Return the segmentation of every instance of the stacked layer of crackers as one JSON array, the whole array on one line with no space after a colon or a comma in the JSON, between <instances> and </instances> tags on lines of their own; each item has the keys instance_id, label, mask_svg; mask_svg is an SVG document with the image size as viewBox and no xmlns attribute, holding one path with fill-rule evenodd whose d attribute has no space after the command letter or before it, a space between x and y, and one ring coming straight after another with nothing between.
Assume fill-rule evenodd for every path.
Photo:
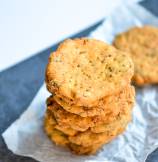
<instances>
[{"instance_id":1,"label":"stacked layer of crackers","mask_svg":"<svg viewBox=\"0 0 158 162\"><path fill-rule=\"evenodd\" d=\"M134 73L134 68L133 63L128 54L117 49L101 41L93 39L81 38L80 39L66 40L59 46L57 50L50 55L49 61L46 72L46 82L47 88L52 94L47 100L47 109L44 122L45 131L52 141L57 145L63 146L68 148L77 154L94 154L101 147L115 138L120 134L124 132L128 124L131 120L131 113L134 102L135 92L133 86L131 86L131 79Z\"/></svg>"}]
</instances>

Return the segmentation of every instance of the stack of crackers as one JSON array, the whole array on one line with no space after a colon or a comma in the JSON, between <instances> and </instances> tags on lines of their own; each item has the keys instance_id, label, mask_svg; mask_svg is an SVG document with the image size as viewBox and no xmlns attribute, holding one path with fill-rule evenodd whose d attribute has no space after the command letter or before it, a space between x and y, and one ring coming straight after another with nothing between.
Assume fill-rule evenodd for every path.
<instances>
[{"instance_id":1,"label":"stack of crackers","mask_svg":"<svg viewBox=\"0 0 158 162\"><path fill-rule=\"evenodd\" d=\"M109 142L123 132L126 128L131 119L131 113L134 101L135 93L133 86L131 86L131 81L134 71L133 63L128 54L117 49L101 41L93 39L83 38L71 40L71 39L65 41L59 46L57 50L50 55L49 61L46 72L46 82L47 88L52 94L47 100L47 112L46 110L44 125L46 133L55 144L67 147L77 154L93 154L103 145Z\"/></svg>"}]
</instances>

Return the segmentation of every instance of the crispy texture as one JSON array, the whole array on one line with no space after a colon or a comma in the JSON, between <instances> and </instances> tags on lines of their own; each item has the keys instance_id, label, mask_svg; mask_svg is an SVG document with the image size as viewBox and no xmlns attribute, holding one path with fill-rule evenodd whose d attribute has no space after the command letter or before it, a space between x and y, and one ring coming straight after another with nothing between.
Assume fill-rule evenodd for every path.
<instances>
[{"instance_id":1,"label":"crispy texture","mask_svg":"<svg viewBox=\"0 0 158 162\"><path fill-rule=\"evenodd\" d=\"M130 123L131 117L131 109L129 106L128 110L125 111L119 114L114 121L108 123L100 124L97 125L88 129L90 131L93 133L101 133L108 132L112 131L111 132L116 130L117 131L118 129L122 130L122 128L124 129L128 123L129 121ZM54 128L61 131L62 132L67 135L72 136L73 136L79 133L81 131L78 131L70 127L67 127L60 125L57 123L57 124ZM118 128L114 130L113 128ZM122 127L121 129L120 124Z\"/></svg>"},{"instance_id":2,"label":"crispy texture","mask_svg":"<svg viewBox=\"0 0 158 162\"><path fill-rule=\"evenodd\" d=\"M55 144L60 146L67 147L74 153L80 155L88 155L96 153L96 152L103 144L104 143L100 143L92 146L85 147L71 143L68 139L68 136L66 135L61 131L55 129L55 126L56 122L54 118L52 118L52 117L48 111L47 111L45 116L44 125L45 131L48 136L52 142L56 143Z\"/></svg>"},{"instance_id":3,"label":"crispy texture","mask_svg":"<svg viewBox=\"0 0 158 162\"><path fill-rule=\"evenodd\" d=\"M70 128L72 127L66 127L58 124L53 128L55 128L60 131L67 135L72 136L76 135L78 132L77 130Z\"/></svg>"},{"instance_id":4,"label":"crispy texture","mask_svg":"<svg viewBox=\"0 0 158 162\"><path fill-rule=\"evenodd\" d=\"M143 27L135 27L126 32L125 32L121 34L116 37L113 43L115 47L124 51L126 51L131 54L131 56L133 60L135 68L135 73L133 79L134 83L141 86L147 84L154 84L158 83L158 28L150 26L145 26Z\"/></svg>"},{"instance_id":5,"label":"crispy texture","mask_svg":"<svg viewBox=\"0 0 158 162\"><path fill-rule=\"evenodd\" d=\"M85 132L79 132L75 135L73 136L69 136L65 134L61 131L55 129L55 125L50 119L51 115L47 114L44 121L44 127L46 132L49 137L56 145L60 145L65 147L69 147L71 150L73 152L77 154L94 154L102 145L107 143L111 141L111 140L115 138L126 129L121 124L119 128L118 127L114 127L113 130L102 133L94 133L89 130Z\"/></svg>"},{"instance_id":6,"label":"crispy texture","mask_svg":"<svg viewBox=\"0 0 158 162\"><path fill-rule=\"evenodd\" d=\"M108 115L106 116L100 116L86 117L82 117L78 115L70 113L66 111L59 105L54 101L51 106L48 106L48 108L51 112L52 110L53 115L57 121L60 126L67 128L71 128L78 131L84 131L91 127L93 127L98 124L110 122L109 121L115 120L115 117L112 118L112 117Z\"/></svg>"},{"instance_id":7,"label":"crispy texture","mask_svg":"<svg viewBox=\"0 0 158 162\"><path fill-rule=\"evenodd\" d=\"M131 112L132 105L133 107L134 97L133 95L129 95L131 98L130 101L133 101L133 102L127 102L125 98L120 106L118 114L113 115L109 114L106 114L101 116L83 117L80 116L75 114L70 113L66 111L58 104L52 99L51 98L51 102L49 98L48 106L47 108L52 114L52 116L54 116L59 126L60 127L56 128L62 131L62 129L65 129L65 131L69 131L69 128L71 128L74 130L81 131L85 131L90 128L94 126L94 130L99 130L98 125L106 124L116 121L120 116L125 114L126 115L130 110ZM76 133L71 131L70 133ZM133 87L130 88L133 90ZM132 91L131 91L132 93L134 92ZM133 98L133 100L131 100L132 98Z\"/></svg>"},{"instance_id":8,"label":"crispy texture","mask_svg":"<svg viewBox=\"0 0 158 162\"><path fill-rule=\"evenodd\" d=\"M88 130L84 132L81 132L73 136L69 136L69 141L72 143L76 143L74 144L85 146L85 147L98 144L99 143L107 143L120 134L125 130L127 125L130 121L131 117L129 116L131 116L130 112L128 112L128 116L124 115L120 116L120 119L118 119L113 123L105 125L107 124L100 126L100 124L97 128L97 125L95 128L91 128L91 130Z\"/></svg>"},{"instance_id":9,"label":"crispy texture","mask_svg":"<svg viewBox=\"0 0 158 162\"><path fill-rule=\"evenodd\" d=\"M85 147L87 147L100 144L100 143L104 144L109 142L114 138L120 134L124 131L126 127L124 127L121 125L118 127L111 129L111 131L107 131L102 133L94 133L89 130L88 130L84 132L79 132L75 135L73 136L69 136L60 131L55 129L55 127L54 127L47 122L45 122L45 130L51 140L55 142L56 145L66 146L70 144L68 143L71 143Z\"/></svg>"},{"instance_id":10,"label":"crispy texture","mask_svg":"<svg viewBox=\"0 0 158 162\"><path fill-rule=\"evenodd\" d=\"M96 153L99 148L100 150L100 148L103 144L102 143L90 146L86 147L78 145L71 143L69 145L70 150L74 153L80 155L91 155Z\"/></svg>"},{"instance_id":11,"label":"crispy texture","mask_svg":"<svg viewBox=\"0 0 158 162\"><path fill-rule=\"evenodd\" d=\"M45 131L48 136L51 140L55 142L56 145L66 146L69 142L66 135L64 134L60 131L56 129L55 128L56 123L55 119L51 116L50 115L48 112L48 110L45 116L44 125L44 127Z\"/></svg>"},{"instance_id":12,"label":"crispy texture","mask_svg":"<svg viewBox=\"0 0 158 162\"><path fill-rule=\"evenodd\" d=\"M132 108L131 110L131 105L128 106L130 107L127 107L120 112L119 115L116 116L115 120L112 121L107 123L101 124L96 124L96 126L90 128L89 131L91 131L93 133L99 133L108 132L112 131L111 132L116 130L121 129L120 126L120 125L124 128L125 128L127 124L131 119L131 114ZM73 136L79 133L81 131L76 130L72 128L71 127L70 125L66 125L66 126L62 124L58 125L60 124L55 120L54 114L53 116L52 110L49 109L49 106L46 113L48 117L49 114L50 121L55 121L55 123L53 127L58 130L69 136ZM113 128L118 128L114 130Z\"/></svg>"},{"instance_id":13,"label":"crispy texture","mask_svg":"<svg viewBox=\"0 0 158 162\"><path fill-rule=\"evenodd\" d=\"M62 106L65 110L71 113L73 113L82 116L82 117L93 116L99 115L100 116L105 116L106 113L109 117L117 116L119 114L120 110L121 109L123 104L126 105L124 104L130 105L128 104L133 104L135 99L135 92L134 87L133 87L129 85L123 89L118 94L114 95L108 96L99 101L98 105L93 107L87 107L71 105L70 103L64 101L63 99L56 96L53 96L48 99L51 101L51 99L55 100L58 104Z\"/></svg>"},{"instance_id":14,"label":"crispy texture","mask_svg":"<svg viewBox=\"0 0 158 162\"><path fill-rule=\"evenodd\" d=\"M132 111L131 107L127 107L126 110L125 110L118 115L115 120L109 123L98 125L96 126L91 128L91 132L96 133L110 132L114 132L112 133L117 134L117 130L118 131L122 132L126 127L127 125L131 120L131 111Z\"/></svg>"},{"instance_id":15,"label":"crispy texture","mask_svg":"<svg viewBox=\"0 0 158 162\"><path fill-rule=\"evenodd\" d=\"M98 100L99 100L106 96L111 95L120 91L123 87L127 86L130 82L134 72L133 63L130 57L125 53L115 49L115 48L101 41L92 39L84 38L80 38L82 39L67 40L62 43L58 48L56 52L52 53L50 56L49 61L46 72L46 83L47 87L50 92L60 96L65 97L73 101L76 106L85 106L87 107L97 105Z\"/></svg>"}]
</instances>

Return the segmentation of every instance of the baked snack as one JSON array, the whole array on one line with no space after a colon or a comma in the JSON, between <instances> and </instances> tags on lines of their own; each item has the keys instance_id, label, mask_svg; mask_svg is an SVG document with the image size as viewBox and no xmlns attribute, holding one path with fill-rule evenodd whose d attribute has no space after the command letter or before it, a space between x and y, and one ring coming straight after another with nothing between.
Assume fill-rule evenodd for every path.
<instances>
[{"instance_id":1,"label":"baked snack","mask_svg":"<svg viewBox=\"0 0 158 162\"><path fill-rule=\"evenodd\" d=\"M70 143L68 147L69 147L72 152L79 155L88 155L96 153L96 151L104 144L102 143L90 146L85 147L80 145L77 145L73 143Z\"/></svg>"},{"instance_id":2,"label":"baked snack","mask_svg":"<svg viewBox=\"0 0 158 162\"><path fill-rule=\"evenodd\" d=\"M58 125L58 124L51 115L49 111L51 110L47 109L47 112L45 118L45 130L48 135L52 141L53 141L58 145L66 146L71 148L74 151L80 154L82 152L83 154L83 149L85 148L86 150L84 151L86 154L89 153L95 153L99 147L106 143L110 142L110 141L118 135L123 132L130 120L130 116L131 110L129 111L125 114L120 116L114 124L110 127L111 124L109 122L109 127L103 132L99 133L95 133L90 129L86 131L82 132L79 132L79 131L74 134L68 134L60 130L56 129L56 125Z\"/></svg>"},{"instance_id":3,"label":"baked snack","mask_svg":"<svg viewBox=\"0 0 158 162\"><path fill-rule=\"evenodd\" d=\"M60 105L67 111L71 113L79 115L83 117L99 116L103 116L108 115L106 116L112 117L118 115L119 112L122 107L122 105L134 103L134 99L135 93L134 87L133 87L129 85L123 89L118 93L114 95L111 95L104 98L99 101L97 106L91 107L87 107L72 105L68 102L64 101L64 99L60 98L55 95L49 98L50 101L48 102L51 102L51 100L54 100Z\"/></svg>"},{"instance_id":4,"label":"baked snack","mask_svg":"<svg viewBox=\"0 0 158 162\"><path fill-rule=\"evenodd\" d=\"M91 129L90 127L91 132L96 133L110 132L114 132L112 133L117 134L118 129L120 132L124 131L124 130L129 122L131 121L131 113L132 109L131 108L131 104L130 106L126 108L123 112L119 112L121 113L117 116L116 117L114 121L107 123L106 123L92 127Z\"/></svg>"},{"instance_id":5,"label":"baked snack","mask_svg":"<svg viewBox=\"0 0 158 162\"><path fill-rule=\"evenodd\" d=\"M135 68L135 71L133 79L134 83L141 86L147 84L154 84L158 83L158 28L150 26L145 26L141 27L136 27L132 28L126 32L122 33L117 36L116 37L113 43L115 47L124 51L129 52L133 60Z\"/></svg>"},{"instance_id":6,"label":"baked snack","mask_svg":"<svg viewBox=\"0 0 158 162\"><path fill-rule=\"evenodd\" d=\"M54 141L56 145L66 146L69 142L66 135L64 134L60 131L56 129L55 128L56 122L54 118L52 118L52 117L49 113L49 111L47 111L45 116L44 123L44 128L46 133L50 139Z\"/></svg>"},{"instance_id":7,"label":"baked snack","mask_svg":"<svg viewBox=\"0 0 158 162\"><path fill-rule=\"evenodd\" d=\"M134 87L130 84L134 71L133 63L129 55L116 49L112 46L98 40L85 38L69 40L64 41L50 57L46 72L46 84L48 89L52 94L47 100L47 108L44 123L45 132L56 145L67 147L73 152L80 155L83 154L94 154L103 145L109 142L123 132L126 128L131 119L131 115L135 94Z\"/></svg>"},{"instance_id":8,"label":"baked snack","mask_svg":"<svg viewBox=\"0 0 158 162\"><path fill-rule=\"evenodd\" d=\"M111 106L115 105L112 103L115 102L116 108L119 110L117 114L113 114L111 113L93 116L87 117L82 117L79 115L78 115L65 111L63 107L62 107L57 103L55 101L52 96L47 100L47 108L54 117L60 126L62 126L62 130L65 126L65 128L71 128L74 130L81 131L85 131L90 128L99 125L104 124L115 121L120 115L125 113L131 109L132 106L134 102L134 88L131 86L129 86L129 87L123 90L122 91L122 96L116 96L110 98L117 98L118 100L111 100L113 99L109 100L114 102L111 102ZM121 100L122 100L119 104L117 103L120 97L122 97ZM111 107L114 109L115 109L115 107ZM98 109L97 106L96 109ZM121 107L118 107L119 106Z\"/></svg>"},{"instance_id":9,"label":"baked snack","mask_svg":"<svg viewBox=\"0 0 158 162\"><path fill-rule=\"evenodd\" d=\"M65 41L59 46L57 50L50 55L49 61L46 72L46 83L48 90L58 96L68 100L77 106L82 106L89 107L97 105L99 100L107 96L118 93L122 88L127 86L130 82L133 74L133 63L130 57L126 53L122 52L103 42L98 40L92 39L83 38L71 40L71 39Z\"/></svg>"},{"instance_id":10,"label":"baked snack","mask_svg":"<svg viewBox=\"0 0 158 162\"><path fill-rule=\"evenodd\" d=\"M82 117L78 115L70 113L66 111L58 104L54 101L52 101L51 105L48 106L48 108L52 113L54 117L60 126L68 128L69 127L75 130L82 131L84 131L90 128L90 127L94 127L95 125L99 123L99 124L106 123L110 121L115 120L115 116L111 116L108 114L109 115L100 116L86 117Z\"/></svg>"},{"instance_id":11,"label":"baked snack","mask_svg":"<svg viewBox=\"0 0 158 162\"><path fill-rule=\"evenodd\" d=\"M50 115L48 110L45 116L44 125L44 126L46 134L47 134L52 141L53 143L54 141L56 145L60 145L61 146L70 148L71 151L76 154L81 155L86 154L84 155L94 154L103 144L104 143L99 143L95 145L88 146L86 147L72 143L68 140L68 136L63 133L63 132L56 129L55 126L56 123L54 119L52 123L52 119L53 119Z\"/></svg>"}]
</instances>

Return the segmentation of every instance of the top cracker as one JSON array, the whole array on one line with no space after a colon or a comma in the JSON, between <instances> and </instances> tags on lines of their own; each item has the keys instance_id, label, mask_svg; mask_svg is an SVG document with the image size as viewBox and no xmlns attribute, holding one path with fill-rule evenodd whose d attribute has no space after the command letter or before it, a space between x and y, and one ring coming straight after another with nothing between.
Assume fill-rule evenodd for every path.
<instances>
[{"instance_id":1,"label":"top cracker","mask_svg":"<svg viewBox=\"0 0 158 162\"><path fill-rule=\"evenodd\" d=\"M61 96L66 97L72 100L75 100L76 104L79 103L80 105L87 106L104 97L110 95L117 93L124 87L129 84L133 75L134 70L133 63L129 55L116 49L113 47L103 42L98 40L85 38L77 39L72 40L70 39L66 40L58 47L57 51L52 53L50 56L49 61L46 72L46 81L47 87L50 92Z\"/></svg>"},{"instance_id":2,"label":"top cracker","mask_svg":"<svg viewBox=\"0 0 158 162\"><path fill-rule=\"evenodd\" d=\"M141 85L158 83L158 28L150 26L145 26L143 27L135 27L126 32L122 33L115 38L114 44L116 48L126 51L130 53L134 63L135 69L135 73L133 79L133 80L137 85Z\"/></svg>"}]
</instances>

